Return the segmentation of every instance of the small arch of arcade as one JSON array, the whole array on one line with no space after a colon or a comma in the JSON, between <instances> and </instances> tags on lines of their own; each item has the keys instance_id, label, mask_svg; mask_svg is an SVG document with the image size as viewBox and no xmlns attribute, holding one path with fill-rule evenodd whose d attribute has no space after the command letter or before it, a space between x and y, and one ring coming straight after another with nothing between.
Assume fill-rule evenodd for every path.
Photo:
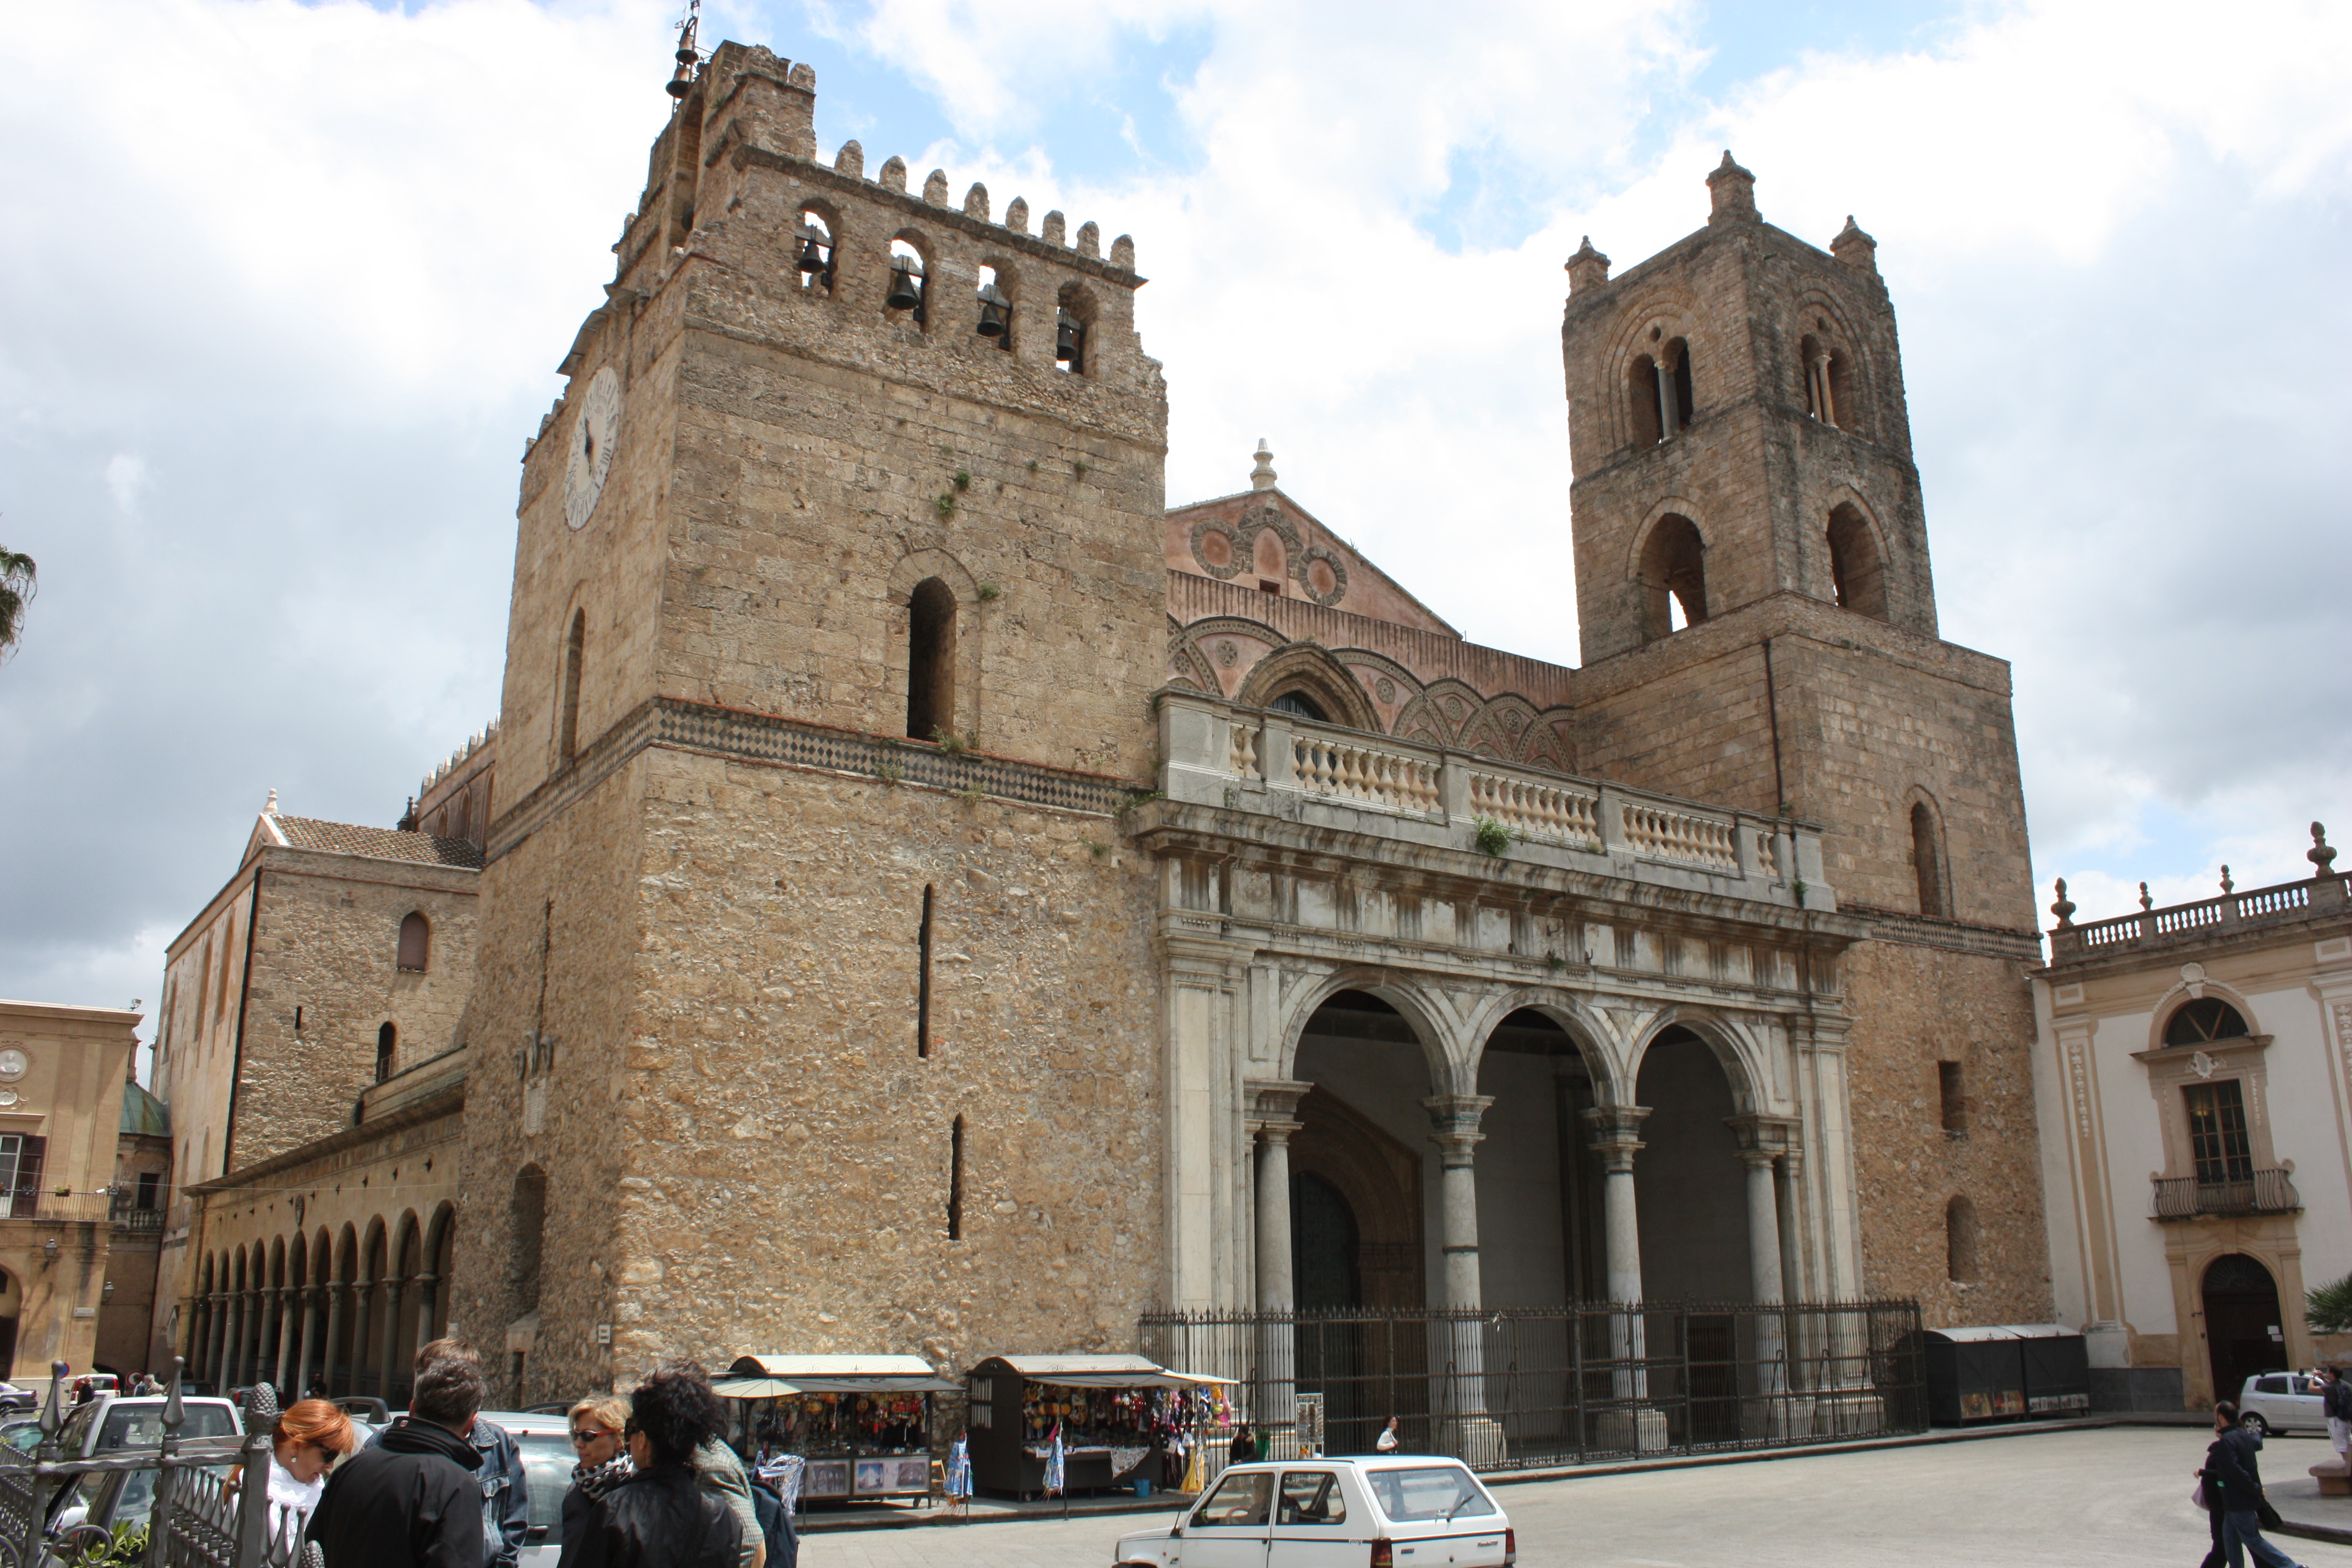
<instances>
[{"instance_id":1,"label":"small arch of arcade","mask_svg":"<svg viewBox=\"0 0 2352 1568\"><path fill-rule=\"evenodd\" d=\"M1769 1304L1785 1300L1790 1275L1802 1283L1831 1271L1805 1266L1804 1116L1782 1091L1790 1037L1785 1026L1691 1001L1654 1001L1635 1011L1564 988L1496 985L1470 991L1391 972L1338 970L1302 987L1284 1022L1277 1077L1248 1082L1257 1305L1263 1309L1549 1307L1573 1302L1667 1300Z\"/></svg>"},{"instance_id":2,"label":"small arch of arcade","mask_svg":"<svg viewBox=\"0 0 2352 1568\"><path fill-rule=\"evenodd\" d=\"M407 1402L415 1350L447 1331L447 1294L457 1234L455 1204L444 1197L425 1206L360 1212L339 1222L303 1223L307 1203L293 1202L287 1230L212 1247L196 1262L185 1345L189 1376L222 1390L264 1383L307 1394L373 1396L398 1409Z\"/></svg>"}]
</instances>

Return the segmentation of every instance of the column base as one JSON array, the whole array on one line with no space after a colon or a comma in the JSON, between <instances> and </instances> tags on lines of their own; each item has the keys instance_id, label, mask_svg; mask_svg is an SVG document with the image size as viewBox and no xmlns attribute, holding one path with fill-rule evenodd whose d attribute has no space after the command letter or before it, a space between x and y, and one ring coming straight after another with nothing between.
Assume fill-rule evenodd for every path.
<instances>
[{"instance_id":1,"label":"column base","mask_svg":"<svg viewBox=\"0 0 2352 1568\"><path fill-rule=\"evenodd\" d=\"M1828 1438L1874 1436L1885 1430L1885 1412L1883 1397L1866 1387L1820 1392L1813 1396L1812 1436Z\"/></svg>"},{"instance_id":2,"label":"column base","mask_svg":"<svg viewBox=\"0 0 2352 1568\"><path fill-rule=\"evenodd\" d=\"M1608 1450L1643 1453L1664 1452L1669 1444L1665 1414L1653 1406L1604 1411L1595 1425L1600 1446Z\"/></svg>"},{"instance_id":3,"label":"column base","mask_svg":"<svg viewBox=\"0 0 2352 1568\"><path fill-rule=\"evenodd\" d=\"M1475 1469L1498 1468L1507 1457L1507 1440L1500 1423L1483 1413L1436 1416L1434 1424L1442 1450L1458 1458Z\"/></svg>"}]
</instances>

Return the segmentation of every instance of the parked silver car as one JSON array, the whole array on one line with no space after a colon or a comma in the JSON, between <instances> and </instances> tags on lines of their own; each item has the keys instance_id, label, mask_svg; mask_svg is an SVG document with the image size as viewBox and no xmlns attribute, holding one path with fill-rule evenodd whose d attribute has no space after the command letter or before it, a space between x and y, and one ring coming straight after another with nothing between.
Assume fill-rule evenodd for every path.
<instances>
[{"instance_id":1,"label":"parked silver car","mask_svg":"<svg viewBox=\"0 0 2352 1568\"><path fill-rule=\"evenodd\" d=\"M2299 1373L2268 1373L2246 1378L2239 1400L2242 1424L2260 1433L2302 1433L2325 1434L2328 1428L2322 1407L2322 1384Z\"/></svg>"}]
</instances>

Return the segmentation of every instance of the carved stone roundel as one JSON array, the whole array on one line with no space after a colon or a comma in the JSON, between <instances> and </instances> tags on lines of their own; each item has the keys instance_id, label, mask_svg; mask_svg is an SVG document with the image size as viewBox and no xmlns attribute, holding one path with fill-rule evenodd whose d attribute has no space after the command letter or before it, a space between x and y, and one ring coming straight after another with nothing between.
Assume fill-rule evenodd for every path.
<instances>
[{"instance_id":1,"label":"carved stone roundel","mask_svg":"<svg viewBox=\"0 0 2352 1568\"><path fill-rule=\"evenodd\" d=\"M1310 599L1321 605L1329 606L1338 603L1344 597L1347 588L1347 575L1344 564L1334 552L1318 545L1310 545L1294 553L1292 574Z\"/></svg>"},{"instance_id":2,"label":"carved stone roundel","mask_svg":"<svg viewBox=\"0 0 2352 1568\"><path fill-rule=\"evenodd\" d=\"M565 479L565 521L575 531L584 527L593 513L612 464L622 405L619 377L612 366L604 366L593 378L583 399L581 411L573 425Z\"/></svg>"},{"instance_id":3,"label":"carved stone roundel","mask_svg":"<svg viewBox=\"0 0 2352 1568\"><path fill-rule=\"evenodd\" d=\"M1197 563L1210 575L1220 580L1230 580L1243 568L1246 552L1232 530L1213 519L1202 519L1193 529L1191 541L1192 551Z\"/></svg>"},{"instance_id":4,"label":"carved stone roundel","mask_svg":"<svg viewBox=\"0 0 2352 1568\"><path fill-rule=\"evenodd\" d=\"M1395 700L1395 688L1391 679L1382 675L1376 682L1375 690L1378 700L1384 704L1391 702Z\"/></svg>"},{"instance_id":5,"label":"carved stone roundel","mask_svg":"<svg viewBox=\"0 0 2352 1568\"><path fill-rule=\"evenodd\" d=\"M1217 659L1220 665L1229 668L1234 665L1238 657L1238 649L1234 642L1229 638L1220 640L1216 646L1215 651Z\"/></svg>"}]
</instances>

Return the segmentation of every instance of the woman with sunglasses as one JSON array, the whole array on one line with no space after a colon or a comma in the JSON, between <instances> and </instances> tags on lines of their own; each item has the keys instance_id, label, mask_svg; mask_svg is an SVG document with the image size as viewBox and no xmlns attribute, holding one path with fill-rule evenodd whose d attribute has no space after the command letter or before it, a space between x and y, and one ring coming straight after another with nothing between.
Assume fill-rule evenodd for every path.
<instances>
[{"instance_id":1,"label":"woman with sunglasses","mask_svg":"<svg viewBox=\"0 0 2352 1568\"><path fill-rule=\"evenodd\" d=\"M561 1568L736 1568L745 1532L730 1504L699 1484L694 1466L697 1449L720 1436L727 1424L726 1407L698 1367L682 1364L661 1367L632 1392L622 1430L635 1470L586 1505L574 1528L566 1525L562 1546ZM575 1417L575 1435L586 1422Z\"/></svg>"},{"instance_id":2,"label":"woman with sunglasses","mask_svg":"<svg viewBox=\"0 0 2352 1568\"><path fill-rule=\"evenodd\" d=\"M279 1417L273 1446L268 1482L268 1528L274 1540L284 1534L288 1516L293 1517L292 1539L299 1541L336 1461L358 1447L358 1437L350 1418L342 1410L322 1399L304 1399L287 1408ZM242 1479L242 1471L232 1472L228 1484L232 1493Z\"/></svg>"},{"instance_id":3,"label":"woman with sunglasses","mask_svg":"<svg viewBox=\"0 0 2352 1568\"><path fill-rule=\"evenodd\" d=\"M575 1460L571 1485L562 1501L558 1540L572 1541L592 1504L635 1472L624 1435L629 1414L628 1401L614 1394L584 1397L571 1408L568 1417Z\"/></svg>"}]
</instances>

